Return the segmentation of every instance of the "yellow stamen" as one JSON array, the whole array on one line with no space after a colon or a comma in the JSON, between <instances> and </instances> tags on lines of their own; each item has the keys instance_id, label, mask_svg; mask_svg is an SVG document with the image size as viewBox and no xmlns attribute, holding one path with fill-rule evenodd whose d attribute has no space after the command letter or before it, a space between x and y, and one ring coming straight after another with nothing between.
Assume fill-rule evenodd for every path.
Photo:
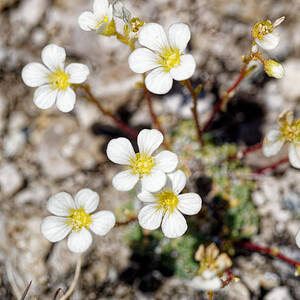
<instances>
[{"instance_id":1,"label":"yellow stamen","mask_svg":"<svg viewBox=\"0 0 300 300\"><path fill-rule=\"evenodd\" d=\"M171 213L172 212L177 208L178 202L178 198L174 194L172 191L164 191L162 192L156 196L158 199L158 204L157 209L159 210L164 209L164 211L165 213L168 209Z\"/></svg>"},{"instance_id":2,"label":"yellow stamen","mask_svg":"<svg viewBox=\"0 0 300 300\"><path fill-rule=\"evenodd\" d=\"M92 223L92 219L90 215L91 214L86 214L84 208L79 208L81 209L71 209L70 211L70 215L67 219L67 223L72 226L72 230L74 231L76 230L80 231L82 227L86 227L84 228L89 229L89 225Z\"/></svg>"},{"instance_id":3,"label":"yellow stamen","mask_svg":"<svg viewBox=\"0 0 300 300\"><path fill-rule=\"evenodd\" d=\"M53 89L66 90L70 85L69 81L68 83L69 76L63 71L59 68L58 67L57 71L52 73L48 75L48 78L51 84Z\"/></svg>"},{"instance_id":4,"label":"yellow stamen","mask_svg":"<svg viewBox=\"0 0 300 300\"><path fill-rule=\"evenodd\" d=\"M255 38L260 39L258 40L263 40L263 39L268 33L272 33L274 28L274 27L271 22L272 21L266 20L265 21L259 22L256 24L255 25L252 32L252 36Z\"/></svg>"},{"instance_id":5,"label":"yellow stamen","mask_svg":"<svg viewBox=\"0 0 300 300\"><path fill-rule=\"evenodd\" d=\"M166 72L169 72L171 68L176 67L180 65L180 58L181 54L179 53L179 49L173 49L169 47L170 48L165 48L161 54L160 52L160 59L159 63L163 66Z\"/></svg>"},{"instance_id":6,"label":"yellow stamen","mask_svg":"<svg viewBox=\"0 0 300 300\"><path fill-rule=\"evenodd\" d=\"M99 21L96 27L97 29L104 23L108 23L109 22L109 18L110 17L107 16L103 17L104 18L100 21Z\"/></svg>"},{"instance_id":7,"label":"yellow stamen","mask_svg":"<svg viewBox=\"0 0 300 300\"><path fill-rule=\"evenodd\" d=\"M285 123L280 129L280 130L282 133L281 137L287 142L299 142L300 140L300 119L296 120L298 121L292 121L291 124Z\"/></svg>"},{"instance_id":8,"label":"yellow stamen","mask_svg":"<svg viewBox=\"0 0 300 300\"><path fill-rule=\"evenodd\" d=\"M151 171L151 170L155 165L156 164L155 160L152 156L148 156L147 154L142 155L139 153L137 153L135 158L133 158L130 166L133 171L134 174L139 174L140 176L140 178L144 176L142 175L149 175Z\"/></svg>"}]
</instances>

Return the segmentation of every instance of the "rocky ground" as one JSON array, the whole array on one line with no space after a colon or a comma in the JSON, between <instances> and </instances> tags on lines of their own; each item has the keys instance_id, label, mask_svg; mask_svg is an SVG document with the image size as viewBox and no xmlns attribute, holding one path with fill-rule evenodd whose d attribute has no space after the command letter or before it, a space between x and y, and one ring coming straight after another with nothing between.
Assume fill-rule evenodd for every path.
<instances>
[{"instance_id":1,"label":"rocky ground","mask_svg":"<svg viewBox=\"0 0 300 300\"><path fill-rule=\"evenodd\" d=\"M40 110L32 103L33 89L24 86L20 74L24 65L33 61L41 62L40 53L45 44L56 43L67 50L67 62L80 62L88 65L91 73L88 79L92 91L105 107L117 113L136 128L151 127L151 121L141 91L133 87L141 78L129 69L127 59L130 51L113 37L109 38L82 31L76 20L82 11L91 10L92 0L0 0L0 214L0 299L19 299L30 280L34 280L26 299L51 299L58 288L66 289L71 283L76 256L69 252L65 241L53 245L40 236L40 223L47 214L45 207L49 196L60 191L66 191L74 195L80 188L89 187L101 195L101 207L116 211L132 198L131 194L116 192L111 185L111 178L120 169L107 160L105 150L108 140L122 134L79 92L74 112L63 114L54 107L45 111ZM124 4L133 14L149 22L157 22L166 27L175 22L184 22L190 26L192 34L189 50L197 62L197 69L192 82L203 84L205 92L199 102L199 112L203 121L207 117L214 101L237 77L241 67L241 55L248 53L251 42L251 29L256 22L266 19L275 20L283 15L287 18L278 29L281 39L279 46L265 55L280 60L286 71L285 78L278 80L267 78L261 66L241 84L231 103L230 110L213 124L213 128L223 127L221 140L235 142L241 147L259 142L267 130L275 126L278 113L285 109L292 109L299 117L300 84L300 4L298 0L285 1L265 0L259 1L229 0L164 0L140 1L124 0ZM166 277L156 270L143 279L146 283L155 280L155 288L142 289L138 277L130 284L121 276L132 265L130 249L124 239L127 229L119 227L112 230L106 237L96 239L84 259L83 270L79 286L70 299L205 299L205 295L194 290L189 281L173 277ZM263 246L278 247L281 252L294 259L299 259L300 250L296 247L294 237L300 227L300 172L286 164L273 173L257 177L257 190L253 192L253 199L261 217L260 232L252 241ZM293 276L295 270L285 263L256 253L241 250L234 259L233 273L242 280L215 294L215 299L244 299L285 300L300 299L300 281ZM153 96L155 110L161 117L167 133L178 118L190 118L191 101L178 83L169 94L162 97ZM246 162L257 169L279 159L267 159L258 151L248 156Z\"/></svg>"}]
</instances>

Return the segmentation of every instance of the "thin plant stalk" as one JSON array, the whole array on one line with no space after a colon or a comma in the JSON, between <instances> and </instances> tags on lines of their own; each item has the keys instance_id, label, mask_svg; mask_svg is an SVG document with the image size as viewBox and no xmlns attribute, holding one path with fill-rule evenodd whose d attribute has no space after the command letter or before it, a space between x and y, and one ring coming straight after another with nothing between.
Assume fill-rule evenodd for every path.
<instances>
[{"instance_id":1,"label":"thin plant stalk","mask_svg":"<svg viewBox=\"0 0 300 300\"><path fill-rule=\"evenodd\" d=\"M67 291L63 296L58 299L60 300L65 300L73 293L75 289L81 272L82 258L82 254L79 254L76 265L75 274L72 282L71 285Z\"/></svg>"},{"instance_id":2,"label":"thin plant stalk","mask_svg":"<svg viewBox=\"0 0 300 300\"><path fill-rule=\"evenodd\" d=\"M202 132L199 118L197 111L197 102L198 94L193 88L189 79L182 82L181 83L185 86L186 86L190 93L193 99L193 105L192 110L193 116L195 123L197 134L198 140L201 146L203 146L203 141L202 136L203 130Z\"/></svg>"},{"instance_id":3,"label":"thin plant stalk","mask_svg":"<svg viewBox=\"0 0 300 300\"><path fill-rule=\"evenodd\" d=\"M214 292L210 291L212 292L207 292L207 293L209 296L208 300L213 300Z\"/></svg>"},{"instance_id":4,"label":"thin plant stalk","mask_svg":"<svg viewBox=\"0 0 300 300\"><path fill-rule=\"evenodd\" d=\"M150 92L147 88L145 84L145 75L143 75L143 81L144 79L143 85L145 98L147 103L152 121L157 129L158 130L162 133L165 138L163 142L163 144L166 149L170 149L170 146L166 138L163 130L159 120L155 113L153 109L152 101Z\"/></svg>"},{"instance_id":5,"label":"thin plant stalk","mask_svg":"<svg viewBox=\"0 0 300 300\"><path fill-rule=\"evenodd\" d=\"M265 171L273 170L277 168L280 165L284 163L285 163L289 162L289 158L287 157L284 158L278 161L267 166L257 170L253 171L253 173L257 174L261 174L265 173Z\"/></svg>"},{"instance_id":6,"label":"thin plant stalk","mask_svg":"<svg viewBox=\"0 0 300 300\"><path fill-rule=\"evenodd\" d=\"M264 254L267 254L273 257L278 258L283 261L287 262L289 264L294 266L298 268L300 267L300 262L293 260L284 255L279 252L278 248L273 248L264 247L254 244L250 242L238 242L237 245L250 250L257 251Z\"/></svg>"},{"instance_id":7,"label":"thin plant stalk","mask_svg":"<svg viewBox=\"0 0 300 300\"><path fill-rule=\"evenodd\" d=\"M108 117L114 122L117 127L127 134L133 138L137 138L138 133L133 129L131 128L125 123L119 119L110 112L104 108L100 102L95 98L90 89L89 85L83 85L79 84L74 87L76 88L81 88L85 91L88 96L88 100L96 105L97 107L101 112L103 114Z\"/></svg>"}]
</instances>

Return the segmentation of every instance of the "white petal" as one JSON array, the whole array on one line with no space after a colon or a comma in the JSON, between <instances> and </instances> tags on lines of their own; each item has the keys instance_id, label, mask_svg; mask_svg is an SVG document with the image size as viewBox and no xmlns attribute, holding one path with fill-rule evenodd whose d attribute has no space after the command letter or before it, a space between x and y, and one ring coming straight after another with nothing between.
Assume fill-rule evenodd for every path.
<instances>
[{"instance_id":1,"label":"white petal","mask_svg":"<svg viewBox=\"0 0 300 300\"><path fill-rule=\"evenodd\" d=\"M107 148L106 152L109 159L115 163L123 165L130 165L132 159L136 157L136 155L130 142L128 139L120 137L121 138L114 139L109 142Z\"/></svg>"},{"instance_id":2,"label":"white petal","mask_svg":"<svg viewBox=\"0 0 300 300\"><path fill-rule=\"evenodd\" d=\"M43 65L42 64L33 62L28 64L23 68L22 73L21 75L24 82L27 86L33 87L37 87L47 83L49 83L49 79L47 78L50 73L50 71Z\"/></svg>"},{"instance_id":3,"label":"white petal","mask_svg":"<svg viewBox=\"0 0 300 300\"><path fill-rule=\"evenodd\" d=\"M285 124L289 124L289 126L292 122L294 117L293 116L293 112L290 110L285 110L279 114L277 121L280 127L283 127L287 125Z\"/></svg>"},{"instance_id":4,"label":"white petal","mask_svg":"<svg viewBox=\"0 0 300 300\"><path fill-rule=\"evenodd\" d=\"M57 108L61 111L66 113L71 111L72 110L73 110L76 100L76 95L73 89L69 87L68 86L66 90L59 90L57 97L57 103L56 101Z\"/></svg>"},{"instance_id":5,"label":"white petal","mask_svg":"<svg viewBox=\"0 0 300 300\"><path fill-rule=\"evenodd\" d=\"M163 140L163 134L159 131L155 129L150 129L152 130L147 129L143 129L138 135L137 140L138 147L139 149L139 153L142 155L146 154L150 156L151 156L154 151L160 146Z\"/></svg>"},{"instance_id":6,"label":"white petal","mask_svg":"<svg viewBox=\"0 0 300 300\"><path fill-rule=\"evenodd\" d=\"M91 216L92 218L92 224L90 225L90 229L96 234L102 236L106 234L114 227L116 220L114 214L111 212L106 210L95 213Z\"/></svg>"},{"instance_id":7,"label":"white petal","mask_svg":"<svg viewBox=\"0 0 300 300\"><path fill-rule=\"evenodd\" d=\"M271 50L275 48L278 44L280 39L278 34L274 32L272 33L268 33L267 36L266 34L262 40L260 40L256 38L255 41L257 44L257 45L266 50Z\"/></svg>"},{"instance_id":8,"label":"white petal","mask_svg":"<svg viewBox=\"0 0 300 300\"><path fill-rule=\"evenodd\" d=\"M44 219L41 224L41 232L44 237L51 242L56 242L61 240L67 236L70 231L71 231L72 227L67 225L66 220L67 219L63 217L49 216Z\"/></svg>"},{"instance_id":9,"label":"white petal","mask_svg":"<svg viewBox=\"0 0 300 300\"><path fill-rule=\"evenodd\" d=\"M166 185L164 189L173 191L174 195L178 195L184 188L186 184L186 177L183 171L179 170L178 170L171 173L167 174L167 181Z\"/></svg>"},{"instance_id":10,"label":"white petal","mask_svg":"<svg viewBox=\"0 0 300 300\"><path fill-rule=\"evenodd\" d=\"M55 102L57 97L58 91L57 89L52 89L51 85L47 84L37 88L34 93L33 100L34 103L38 108L43 109L47 109L51 107Z\"/></svg>"},{"instance_id":11,"label":"white petal","mask_svg":"<svg viewBox=\"0 0 300 300\"><path fill-rule=\"evenodd\" d=\"M137 174L133 175L132 170L125 170L127 171L123 171L115 175L112 180L112 184L115 189L119 191L130 191L135 186L139 179L139 175Z\"/></svg>"},{"instance_id":12,"label":"white petal","mask_svg":"<svg viewBox=\"0 0 300 300\"><path fill-rule=\"evenodd\" d=\"M142 28L139 33L139 35L138 40L141 45L146 47L157 52L162 52L162 49L167 47L169 46L165 31L164 30L162 26L156 23L146 23Z\"/></svg>"},{"instance_id":13,"label":"white petal","mask_svg":"<svg viewBox=\"0 0 300 300\"><path fill-rule=\"evenodd\" d=\"M171 90L173 83L173 79L170 73L165 71L166 70L162 67L155 69L149 73L146 77L145 82L147 89L151 92L155 94L165 94Z\"/></svg>"},{"instance_id":14,"label":"white petal","mask_svg":"<svg viewBox=\"0 0 300 300\"><path fill-rule=\"evenodd\" d=\"M69 216L70 214L70 210L72 209L76 209L76 208L75 204L71 195L65 192L60 192L55 194L50 197L47 203L47 209L53 214L59 216Z\"/></svg>"},{"instance_id":15,"label":"white petal","mask_svg":"<svg viewBox=\"0 0 300 300\"><path fill-rule=\"evenodd\" d=\"M159 57L157 54L150 50L146 48L138 48L131 53L128 59L129 66L132 71L136 73L141 74L146 72L157 67L160 67L160 64L158 64Z\"/></svg>"},{"instance_id":16,"label":"white petal","mask_svg":"<svg viewBox=\"0 0 300 300\"><path fill-rule=\"evenodd\" d=\"M92 242L92 238L91 234L86 228L82 227L80 231L74 231L69 235L68 240L68 247L72 252L79 253L86 251L90 246Z\"/></svg>"},{"instance_id":17,"label":"white petal","mask_svg":"<svg viewBox=\"0 0 300 300\"><path fill-rule=\"evenodd\" d=\"M289 156L289 160L292 166L298 169L300 169L300 145L295 146L297 145L292 144L290 148L288 156Z\"/></svg>"},{"instance_id":18,"label":"white petal","mask_svg":"<svg viewBox=\"0 0 300 300\"><path fill-rule=\"evenodd\" d=\"M93 6L93 11L94 13L98 18L102 18L106 16L108 11L109 4L107 0L95 0Z\"/></svg>"},{"instance_id":19,"label":"white petal","mask_svg":"<svg viewBox=\"0 0 300 300\"><path fill-rule=\"evenodd\" d=\"M295 238L297 246L300 248L300 230L299 230Z\"/></svg>"},{"instance_id":20,"label":"white petal","mask_svg":"<svg viewBox=\"0 0 300 300\"><path fill-rule=\"evenodd\" d=\"M85 188L86 189L81 189L75 196L74 198L77 209L84 208L85 212L88 214L96 210L99 204L100 198L99 200L99 195L95 192L89 189Z\"/></svg>"},{"instance_id":21,"label":"white petal","mask_svg":"<svg viewBox=\"0 0 300 300\"><path fill-rule=\"evenodd\" d=\"M195 193L185 193L187 194L178 195L177 197L179 201L177 207L181 212L187 215L193 215L197 214L200 210L202 205L202 201L199 195Z\"/></svg>"},{"instance_id":22,"label":"white petal","mask_svg":"<svg viewBox=\"0 0 300 300\"><path fill-rule=\"evenodd\" d=\"M263 145L262 149L263 153L266 157L269 157L277 154L285 143L284 139L282 139L280 138L282 133L278 130L273 130L273 129L268 132L263 141Z\"/></svg>"},{"instance_id":23,"label":"white petal","mask_svg":"<svg viewBox=\"0 0 300 300\"><path fill-rule=\"evenodd\" d=\"M87 11L81 14L78 19L78 23L81 29L86 31L97 30L98 27L100 22L101 22L98 17L91 12Z\"/></svg>"},{"instance_id":24,"label":"white petal","mask_svg":"<svg viewBox=\"0 0 300 300\"><path fill-rule=\"evenodd\" d=\"M64 70L64 63L66 58L66 54L65 49L54 44L49 44L43 48L41 55L43 63L52 71L55 72L59 69Z\"/></svg>"},{"instance_id":25,"label":"white petal","mask_svg":"<svg viewBox=\"0 0 300 300\"><path fill-rule=\"evenodd\" d=\"M152 193L151 193L143 188L139 189L136 189L136 192L138 199L144 202L156 202L157 200L154 194ZM141 187L143 186L141 185L140 185Z\"/></svg>"},{"instance_id":26,"label":"white petal","mask_svg":"<svg viewBox=\"0 0 300 300\"><path fill-rule=\"evenodd\" d=\"M157 204L150 204L145 206L139 211L138 217L139 223L142 228L150 230L154 230L158 228L160 226L163 214L163 209L158 210L157 208Z\"/></svg>"},{"instance_id":27,"label":"white petal","mask_svg":"<svg viewBox=\"0 0 300 300\"><path fill-rule=\"evenodd\" d=\"M163 219L162 226L162 230L165 236L169 238L176 238L181 236L186 232L187 228L187 224L185 219L180 212L176 209L173 212L167 211Z\"/></svg>"},{"instance_id":28,"label":"white petal","mask_svg":"<svg viewBox=\"0 0 300 300\"><path fill-rule=\"evenodd\" d=\"M148 175L144 175L141 180L142 185L144 189L148 190L150 192L156 192L163 188L164 184L165 186L167 176L166 175L163 171L159 170L155 167L154 166L151 170L151 173Z\"/></svg>"},{"instance_id":29,"label":"white petal","mask_svg":"<svg viewBox=\"0 0 300 300\"><path fill-rule=\"evenodd\" d=\"M159 169L167 173L174 171L177 166L178 162L178 158L176 154L170 151L166 150L164 150L155 156L156 165L155 166Z\"/></svg>"},{"instance_id":30,"label":"white petal","mask_svg":"<svg viewBox=\"0 0 300 300\"><path fill-rule=\"evenodd\" d=\"M74 84L78 84L84 82L89 74L89 70L87 66L83 64L79 63L72 63L67 66L65 70L65 73L69 75L68 82Z\"/></svg>"},{"instance_id":31,"label":"white petal","mask_svg":"<svg viewBox=\"0 0 300 300\"><path fill-rule=\"evenodd\" d=\"M180 62L179 66L171 68L170 71L170 73L173 79L179 81L185 80L189 78L193 75L195 71L196 65L195 61L192 55L188 54L186 55L182 55L180 58Z\"/></svg>"},{"instance_id":32,"label":"white petal","mask_svg":"<svg viewBox=\"0 0 300 300\"><path fill-rule=\"evenodd\" d=\"M193 279L192 283L193 287L202 291L214 291L222 287L222 283L221 279L217 276L213 278L210 280L204 280L201 276L197 276Z\"/></svg>"},{"instance_id":33,"label":"white petal","mask_svg":"<svg viewBox=\"0 0 300 300\"><path fill-rule=\"evenodd\" d=\"M186 47L191 37L191 33L189 28L186 24L180 23L176 23L178 24L173 24L169 27L168 32L168 39L170 46L174 49L179 49L181 53Z\"/></svg>"}]
</instances>

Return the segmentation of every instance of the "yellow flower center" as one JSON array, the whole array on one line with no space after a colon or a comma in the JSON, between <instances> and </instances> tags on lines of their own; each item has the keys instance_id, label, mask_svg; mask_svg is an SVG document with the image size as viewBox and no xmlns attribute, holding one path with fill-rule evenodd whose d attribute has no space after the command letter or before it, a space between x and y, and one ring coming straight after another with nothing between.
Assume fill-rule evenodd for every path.
<instances>
[{"instance_id":1,"label":"yellow flower center","mask_svg":"<svg viewBox=\"0 0 300 300\"><path fill-rule=\"evenodd\" d=\"M286 124L280 128L280 130L282 133L281 137L286 141L289 142L299 142L300 140L300 119L296 120L298 121L292 121L291 125L286 123Z\"/></svg>"},{"instance_id":2,"label":"yellow flower center","mask_svg":"<svg viewBox=\"0 0 300 300\"><path fill-rule=\"evenodd\" d=\"M136 156L132 161L130 166L133 171L134 174L139 174L140 176L140 178L144 176L142 175L149 175L151 171L151 170L155 165L156 164L155 159L151 156L146 155L148 154L141 155L140 153L136 153Z\"/></svg>"},{"instance_id":3,"label":"yellow flower center","mask_svg":"<svg viewBox=\"0 0 300 300\"><path fill-rule=\"evenodd\" d=\"M99 21L96 27L97 29L104 23L108 23L109 22L109 18L110 17L107 16L103 17L104 18L100 21Z\"/></svg>"},{"instance_id":4,"label":"yellow flower center","mask_svg":"<svg viewBox=\"0 0 300 300\"><path fill-rule=\"evenodd\" d=\"M181 54L179 53L179 49L165 48L161 54L160 52L160 59L159 63L163 66L166 72L169 72L171 68L176 67L180 65L180 58Z\"/></svg>"},{"instance_id":5,"label":"yellow flower center","mask_svg":"<svg viewBox=\"0 0 300 300\"><path fill-rule=\"evenodd\" d=\"M79 208L81 209L71 209L70 211L70 215L68 218L67 223L72 226L72 230L74 231L76 230L80 231L82 227L86 227L84 228L89 229L89 225L92 223L92 219L90 215L91 214L86 214L84 208Z\"/></svg>"},{"instance_id":6,"label":"yellow flower center","mask_svg":"<svg viewBox=\"0 0 300 300\"><path fill-rule=\"evenodd\" d=\"M263 39L268 33L272 33L274 28L274 27L271 22L272 21L266 20L265 21L259 22L256 24L255 25L252 32L252 36L255 38L258 38L259 40L263 40Z\"/></svg>"},{"instance_id":7,"label":"yellow flower center","mask_svg":"<svg viewBox=\"0 0 300 300\"><path fill-rule=\"evenodd\" d=\"M158 199L158 204L157 209L159 210L164 209L164 214L167 210L171 210L169 211L172 212L177 208L178 202L178 198L174 194L172 191L163 191L156 196Z\"/></svg>"},{"instance_id":8,"label":"yellow flower center","mask_svg":"<svg viewBox=\"0 0 300 300\"><path fill-rule=\"evenodd\" d=\"M63 71L60 68L56 70L58 71L52 73L48 75L48 78L51 84L53 89L66 90L70 85L69 81L68 83L69 76Z\"/></svg>"}]
</instances>

